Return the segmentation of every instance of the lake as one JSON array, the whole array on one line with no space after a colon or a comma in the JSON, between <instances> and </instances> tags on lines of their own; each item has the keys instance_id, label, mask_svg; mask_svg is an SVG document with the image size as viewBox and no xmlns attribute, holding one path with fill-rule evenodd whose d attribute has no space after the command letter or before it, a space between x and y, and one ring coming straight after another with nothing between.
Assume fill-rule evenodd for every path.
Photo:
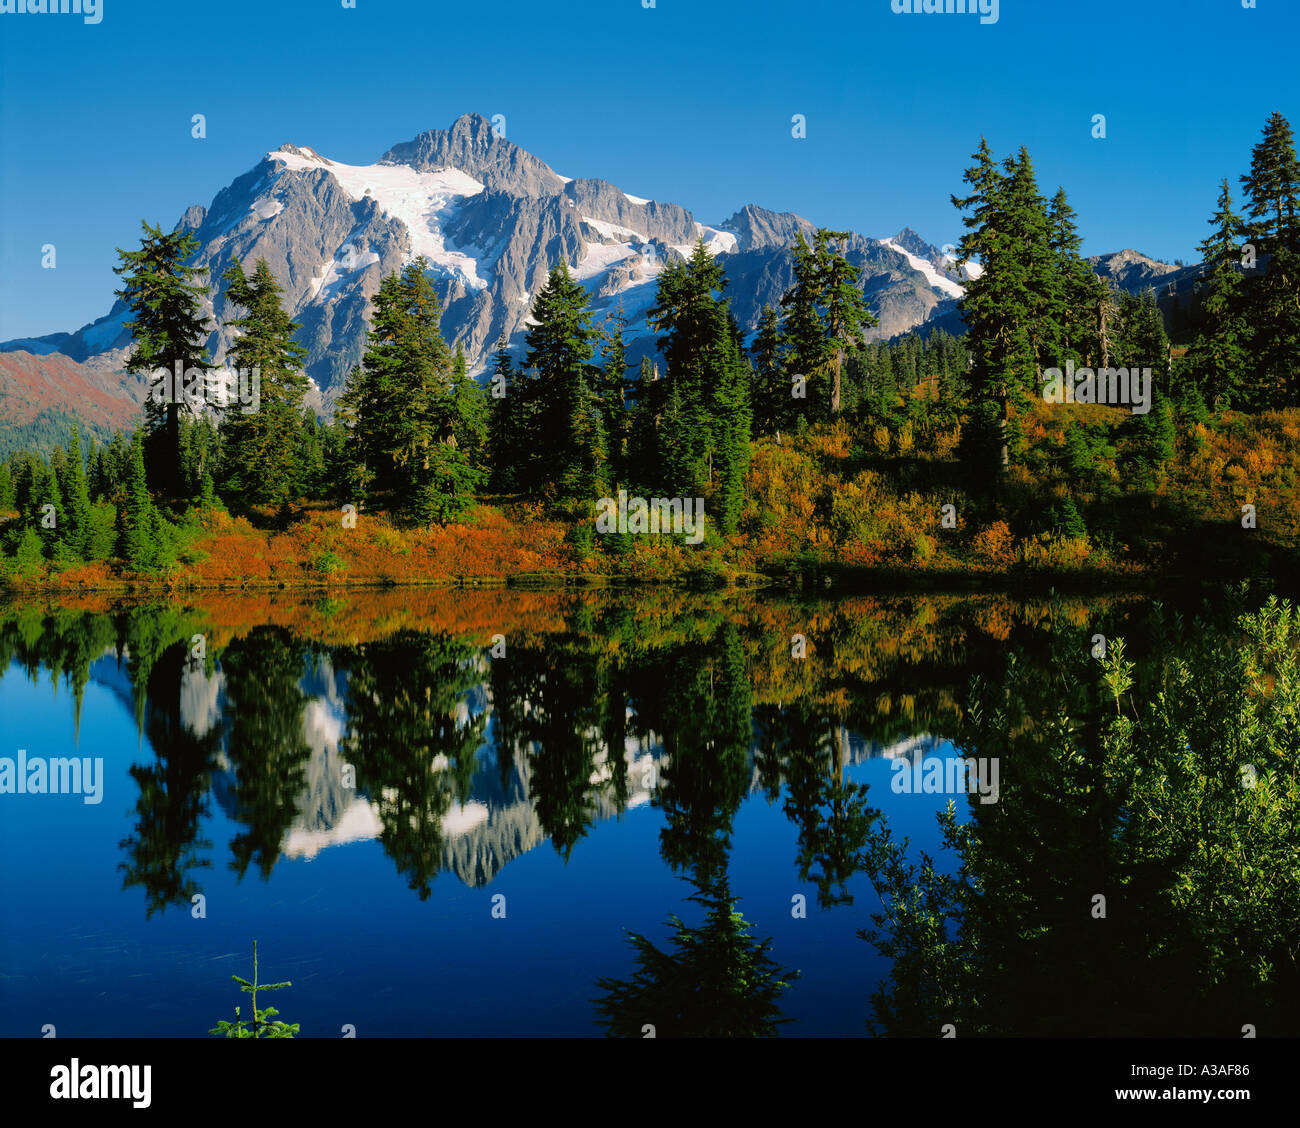
<instances>
[{"instance_id":1,"label":"lake","mask_svg":"<svg viewBox=\"0 0 1300 1128\"><path fill-rule=\"evenodd\" d=\"M249 1006L230 976L252 977L255 940L261 981L293 985L258 998L307 1036L780 1034L790 1036L928 1032L979 1020L989 1032L1150 1033L1189 1016L1152 1008L1204 970L1195 952L1145 971L1130 967L1135 933L1097 944L1094 888L1125 906L1143 862L1111 848L1123 835L1097 829L1097 806L1051 763L1042 725L987 714L988 692L1015 694L1026 716L1037 685L1049 711L1072 700L1058 649L1101 677L1091 639L1150 636L1153 611L1147 601L928 595L821 599L788 594L414 589L362 592L303 602L283 593L120 604L91 597L0 606L0 754L27 786L1 794L0 1035L197 1036ZM945 896L964 897L961 851L937 818L951 804L953 825L982 827L980 893L956 917L917 890L926 857ZM1039 967L1014 976L979 962L1003 945L1021 952L1035 930ZM968 942L997 887L1019 891L973 952ZM1078 699L1076 747L1086 762L1098 702ZM1295 1001L1289 981L1263 986L1260 1014ZM1193 1017L1212 1026L1221 1010L1211 990Z\"/></svg>"}]
</instances>

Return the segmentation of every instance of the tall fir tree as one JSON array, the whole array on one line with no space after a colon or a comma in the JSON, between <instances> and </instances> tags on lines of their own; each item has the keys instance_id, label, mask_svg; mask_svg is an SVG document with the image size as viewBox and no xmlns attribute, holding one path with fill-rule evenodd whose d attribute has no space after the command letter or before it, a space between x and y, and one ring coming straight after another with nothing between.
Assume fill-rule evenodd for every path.
<instances>
[{"instance_id":1,"label":"tall fir tree","mask_svg":"<svg viewBox=\"0 0 1300 1128\"><path fill-rule=\"evenodd\" d=\"M527 478L527 461L531 451L524 438L529 429L524 414L527 404L522 374L515 369L504 332L495 350L489 382L489 444L492 489L506 494L518 492Z\"/></svg>"},{"instance_id":2,"label":"tall fir tree","mask_svg":"<svg viewBox=\"0 0 1300 1128\"><path fill-rule=\"evenodd\" d=\"M660 274L655 304L649 312L649 325L659 332L658 343L668 365L662 391L656 389L660 488L670 495L710 497L717 526L723 532L733 532L739 519L744 477L750 460L750 371L728 303L720 296L726 282L722 270L700 238L687 262L673 261Z\"/></svg>"},{"instance_id":3,"label":"tall fir tree","mask_svg":"<svg viewBox=\"0 0 1300 1128\"><path fill-rule=\"evenodd\" d=\"M227 323L240 331L229 349L228 364L239 371L239 386L222 412L223 475L226 491L254 504L286 504L302 494L303 404L309 381L301 368L308 351L292 339L299 327L282 308L282 291L264 258L259 260L251 276L247 278L237 257L225 273L227 300L245 310L244 315ZM240 392L253 389L257 380L257 403L244 404ZM199 468L200 479L206 468Z\"/></svg>"},{"instance_id":4,"label":"tall fir tree","mask_svg":"<svg viewBox=\"0 0 1300 1128\"><path fill-rule=\"evenodd\" d=\"M861 270L848 261L839 245L850 233L818 228L811 246L800 232L792 249L793 283L780 300L786 314L784 332L788 345L788 376L803 376L808 382L811 422L833 418L841 412L842 380L845 353L861 346L863 331L876 323L856 283Z\"/></svg>"},{"instance_id":5,"label":"tall fir tree","mask_svg":"<svg viewBox=\"0 0 1300 1128\"><path fill-rule=\"evenodd\" d=\"M532 433L529 439L536 451L524 489L533 496L603 496L596 491L605 483L607 453L593 386L593 356L597 331L592 327L587 292L571 275L563 259L550 272L547 283L537 297L531 316L534 323L527 332L524 367L535 375L525 384Z\"/></svg>"},{"instance_id":6,"label":"tall fir tree","mask_svg":"<svg viewBox=\"0 0 1300 1128\"><path fill-rule=\"evenodd\" d=\"M1242 260L1241 244L1244 231L1242 220L1234 211L1229 181L1225 177L1221 183L1215 214L1210 219L1211 233L1199 246L1203 267L1199 282L1203 289L1198 329L1186 357L1185 368L1207 403L1227 409L1248 400L1251 361L1250 344L1250 327L1246 314L1246 281Z\"/></svg>"},{"instance_id":7,"label":"tall fir tree","mask_svg":"<svg viewBox=\"0 0 1300 1128\"><path fill-rule=\"evenodd\" d=\"M1246 194L1247 232L1260 258L1268 257L1263 271L1249 279L1250 314L1255 328L1252 352L1258 371L1258 406L1300 406L1300 162L1297 158L1292 128L1282 113L1274 112L1266 124L1261 141L1253 148L1250 172L1241 178Z\"/></svg>"},{"instance_id":8,"label":"tall fir tree","mask_svg":"<svg viewBox=\"0 0 1300 1128\"><path fill-rule=\"evenodd\" d=\"M627 352L625 338L626 320L621 303L615 314L607 318L601 330L599 367L597 379L596 395L599 402L609 459L611 481L617 483L626 482L628 465L627 439L629 422L627 404L629 385L627 374Z\"/></svg>"},{"instance_id":9,"label":"tall fir tree","mask_svg":"<svg viewBox=\"0 0 1300 1128\"><path fill-rule=\"evenodd\" d=\"M1012 430L1012 407L1037 394L1039 353L1047 335L1033 323L1042 299L1032 291L1044 268L1044 249L1050 258L1045 212L1041 223L1031 214L1038 206L1031 170L1022 162L1010 162L1000 170L983 138L963 179L971 188L967 197L952 196L954 207L970 213L962 218L966 231L959 245L959 262L978 261L984 269L969 282L959 307L966 325L970 365L968 380L968 413L962 436L962 457L979 475L996 478L1009 463L1016 437Z\"/></svg>"},{"instance_id":10,"label":"tall fir tree","mask_svg":"<svg viewBox=\"0 0 1300 1128\"><path fill-rule=\"evenodd\" d=\"M91 532L91 505L87 478L83 461L78 427L74 426L71 430L68 453L61 483L61 490L67 512L68 526L63 539L79 557L87 558L90 546Z\"/></svg>"},{"instance_id":11,"label":"tall fir tree","mask_svg":"<svg viewBox=\"0 0 1300 1128\"><path fill-rule=\"evenodd\" d=\"M428 262L422 256L407 265L400 276L394 273L383 279L375 296L371 333L362 363L353 370L339 405L341 419L349 429L348 451L354 487L369 501L388 495L395 513L415 524L448 523L471 504L482 472L470 464L456 437L457 414L454 393L454 359L440 332L440 312L436 294L427 274Z\"/></svg>"},{"instance_id":12,"label":"tall fir tree","mask_svg":"<svg viewBox=\"0 0 1300 1128\"><path fill-rule=\"evenodd\" d=\"M878 319L871 313L857 284L862 271L845 257L844 245L849 238L850 232L819 229L816 235L816 252L820 262L819 274L823 284L822 298L825 308L828 361L831 372L828 407L831 419L838 416L842 408L844 362L846 353L861 347L865 330L878 324Z\"/></svg>"},{"instance_id":13,"label":"tall fir tree","mask_svg":"<svg viewBox=\"0 0 1300 1128\"><path fill-rule=\"evenodd\" d=\"M155 537L158 522L148 488L144 456L143 430L138 428L132 437L126 495L122 504L118 506L116 552L127 568L133 571L145 571L154 567L158 560L158 545Z\"/></svg>"},{"instance_id":14,"label":"tall fir tree","mask_svg":"<svg viewBox=\"0 0 1300 1128\"><path fill-rule=\"evenodd\" d=\"M487 461L488 419L489 408L483 388L467 373L467 362L462 345L458 342L453 363L453 372L451 393L453 421L452 427L457 447L472 467L483 467Z\"/></svg>"},{"instance_id":15,"label":"tall fir tree","mask_svg":"<svg viewBox=\"0 0 1300 1128\"><path fill-rule=\"evenodd\" d=\"M1047 202L1039 192L1031 158L1023 146L1015 159L1009 158L1003 163L1006 175L1002 214L1010 237L1002 249L1016 255L1018 272L1015 276L1022 288L1016 295L1033 357L1032 380L1021 380L1021 390L1033 394L1041 387L1044 369L1055 365L1065 332L1067 302L1064 284L1053 249L1050 215Z\"/></svg>"},{"instance_id":16,"label":"tall fir tree","mask_svg":"<svg viewBox=\"0 0 1300 1128\"><path fill-rule=\"evenodd\" d=\"M1064 187L1059 187L1048 210L1048 238L1054 264L1053 297L1057 304L1055 322L1060 334L1055 342L1053 365L1059 367L1070 359L1083 367L1101 364L1097 327L1097 309L1105 297L1104 285L1081 254L1082 240L1077 229L1077 215L1069 203Z\"/></svg>"},{"instance_id":17,"label":"tall fir tree","mask_svg":"<svg viewBox=\"0 0 1300 1128\"><path fill-rule=\"evenodd\" d=\"M787 375L787 344L779 312L769 303L764 306L750 351L753 374L753 427L756 434L765 435L772 434L790 426L794 412L793 386Z\"/></svg>"},{"instance_id":18,"label":"tall fir tree","mask_svg":"<svg viewBox=\"0 0 1300 1128\"><path fill-rule=\"evenodd\" d=\"M793 417L812 415L808 422L822 418L821 406L829 397L822 387L824 376L830 353L820 302L824 285L821 272L822 264L815 251L800 231L792 248L793 285L782 295L781 304L785 312L784 331L788 346L787 362L792 383L801 378L805 381L804 390L812 389L811 404L807 398L799 403Z\"/></svg>"},{"instance_id":19,"label":"tall fir tree","mask_svg":"<svg viewBox=\"0 0 1300 1128\"><path fill-rule=\"evenodd\" d=\"M143 410L148 434L147 462L150 479L160 493L178 497L182 415L189 408L181 402L184 382L175 380L173 374L195 368L206 370L208 362L207 338L211 327L200 303L208 288L196 281L207 272L187 265L200 244L192 231L180 229L168 234L142 220L144 235L137 251L116 250L121 263L113 271L124 278L124 285L115 295L123 299L133 316L125 324L133 336L133 349L126 366L129 372L153 375L159 368L166 371L168 379L153 384Z\"/></svg>"}]
</instances>

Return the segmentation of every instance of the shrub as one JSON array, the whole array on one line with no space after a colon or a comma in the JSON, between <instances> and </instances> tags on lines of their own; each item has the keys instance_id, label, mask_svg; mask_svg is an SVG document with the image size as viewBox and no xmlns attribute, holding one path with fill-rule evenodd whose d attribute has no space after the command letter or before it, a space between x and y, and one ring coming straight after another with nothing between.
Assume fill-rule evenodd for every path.
<instances>
[{"instance_id":1,"label":"shrub","mask_svg":"<svg viewBox=\"0 0 1300 1128\"><path fill-rule=\"evenodd\" d=\"M593 524L587 520L582 520L570 526L565 536L565 542L570 548L574 559L579 562L587 561L593 553L595 546L596 532Z\"/></svg>"},{"instance_id":2,"label":"shrub","mask_svg":"<svg viewBox=\"0 0 1300 1128\"><path fill-rule=\"evenodd\" d=\"M1005 521L999 520L981 531L973 538L972 547L978 559L991 566L1000 567L1011 563L1014 558L1014 537Z\"/></svg>"},{"instance_id":3,"label":"shrub","mask_svg":"<svg viewBox=\"0 0 1300 1128\"><path fill-rule=\"evenodd\" d=\"M34 576L45 563L42 538L35 528L27 527L17 547L14 560L14 573L27 578Z\"/></svg>"},{"instance_id":4,"label":"shrub","mask_svg":"<svg viewBox=\"0 0 1300 1128\"><path fill-rule=\"evenodd\" d=\"M313 567L316 572L327 576L339 571L345 570L345 562L333 552L327 550L317 555L313 563Z\"/></svg>"}]
</instances>

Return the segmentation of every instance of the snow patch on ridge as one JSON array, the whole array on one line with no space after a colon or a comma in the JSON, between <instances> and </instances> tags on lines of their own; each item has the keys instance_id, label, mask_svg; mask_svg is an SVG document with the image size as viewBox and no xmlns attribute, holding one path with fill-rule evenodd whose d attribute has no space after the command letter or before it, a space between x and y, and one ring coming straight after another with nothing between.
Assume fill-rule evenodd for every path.
<instances>
[{"instance_id":1,"label":"snow patch on ridge","mask_svg":"<svg viewBox=\"0 0 1300 1128\"><path fill-rule=\"evenodd\" d=\"M269 220L280 213L284 206L281 201L264 199L256 201L249 208L264 221Z\"/></svg>"},{"instance_id":2,"label":"snow patch on ridge","mask_svg":"<svg viewBox=\"0 0 1300 1128\"><path fill-rule=\"evenodd\" d=\"M706 248L712 257L724 253L736 253L738 249L738 240L735 234L722 228L712 227L696 222L695 226L698 234L705 237Z\"/></svg>"},{"instance_id":3,"label":"snow patch on ridge","mask_svg":"<svg viewBox=\"0 0 1300 1128\"><path fill-rule=\"evenodd\" d=\"M607 238L622 242L628 239L646 241L646 236L639 232L609 222L598 220L588 216L580 216L581 220Z\"/></svg>"},{"instance_id":4,"label":"snow patch on ridge","mask_svg":"<svg viewBox=\"0 0 1300 1128\"><path fill-rule=\"evenodd\" d=\"M327 299L334 297L342 280L348 275L366 269L369 265L380 262L380 256L371 250L359 255L353 251L342 259L336 257L323 264L323 274L319 277L313 276L310 286L307 301L313 301L322 295Z\"/></svg>"},{"instance_id":5,"label":"snow patch on ridge","mask_svg":"<svg viewBox=\"0 0 1300 1128\"><path fill-rule=\"evenodd\" d=\"M587 281L603 274L612 267L621 262L638 257L638 252L628 243L609 244L587 242L585 255L574 271L574 276L581 281Z\"/></svg>"},{"instance_id":6,"label":"snow patch on ridge","mask_svg":"<svg viewBox=\"0 0 1300 1128\"><path fill-rule=\"evenodd\" d=\"M271 152L268 158L281 162L289 169L309 170L324 166L352 200L372 197L382 212L404 224L408 230L411 244L410 259L423 255L443 273L464 282L470 290L483 290L488 283L480 274L483 262L464 251L448 246L442 230L443 223L452 216L462 200L483 192L484 184L454 168L422 172L403 164L352 166L328 160L304 148L303 153Z\"/></svg>"},{"instance_id":7,"label":"snow patch on ridge","mask_svg":"<svg viewBox=\"0 0 1300 1128\"><path fill-rule=\"evenodd\" d=\"M125 329L125 323L131 315L124 311L105 320L87 327L81 335L84 343L91 353L98 353L106 350Z\"/></svg>"},{"instance_id":8,"label":"snow patch on ridge","mask_svg":"<svg viewBox=\"0 0 1300 1128\"><path fill-rule=\"evenodd\" d=\"M962 298L965 294L965 288L943 275L930 263L912 254L892 240L882 240L881 245L902 254L911 267L923 275L931 286L954 298Z\"/></svg>"}]
</instances>

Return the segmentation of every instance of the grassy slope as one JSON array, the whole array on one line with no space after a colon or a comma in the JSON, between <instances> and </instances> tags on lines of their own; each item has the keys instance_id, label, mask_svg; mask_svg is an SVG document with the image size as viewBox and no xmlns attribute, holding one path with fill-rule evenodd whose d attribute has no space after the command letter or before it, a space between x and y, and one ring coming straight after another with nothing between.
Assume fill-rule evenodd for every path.
<instances>
[{"instance_id":1,"label":"grassy slope","mask_svg":"<svg viewBox=\"0 0 1300 1128\"><path fill-rule=\"evenodd\" d=\"M176 569L167 577L122 577L105 563L69 568L49 576L10 579L15 585L52 584L64 589L146 583L210 587L420 583L577 582L753 582L812 572L850 580L946 581L1044 577L1139 585L1180 577L1212 580L1293 567L1300 534L1300 411L1228 416L1179 436L1177 455L1153 488L1135 489L1123 456L1124 409L1069 404L1036 406L1025 421L1029 445L1025 466L1015 468L995 501L975 493L955 456L958 432L876 428L857 435L844 426L816 428L805 437L755 442L742 527L727 539L711 531L701 546L687 546L669 537L607 538L572 535L593 520L576 505L561 513L504 499L487 499L456 526L416 530L396 528L383 514L360 514L353 528L344 527L341 509L311 505L284 531L218 512L197 528ZM1088 527L1087 537L1050 532L1051 512L1067 495L1061 463L1067 419L1088 429L1092 463L1071 489ZM1242 528L1242 505L1255 505L1258 528ZM956 527L944 527L944 505L952 505Z\"/></svg>"}]
</instances>

